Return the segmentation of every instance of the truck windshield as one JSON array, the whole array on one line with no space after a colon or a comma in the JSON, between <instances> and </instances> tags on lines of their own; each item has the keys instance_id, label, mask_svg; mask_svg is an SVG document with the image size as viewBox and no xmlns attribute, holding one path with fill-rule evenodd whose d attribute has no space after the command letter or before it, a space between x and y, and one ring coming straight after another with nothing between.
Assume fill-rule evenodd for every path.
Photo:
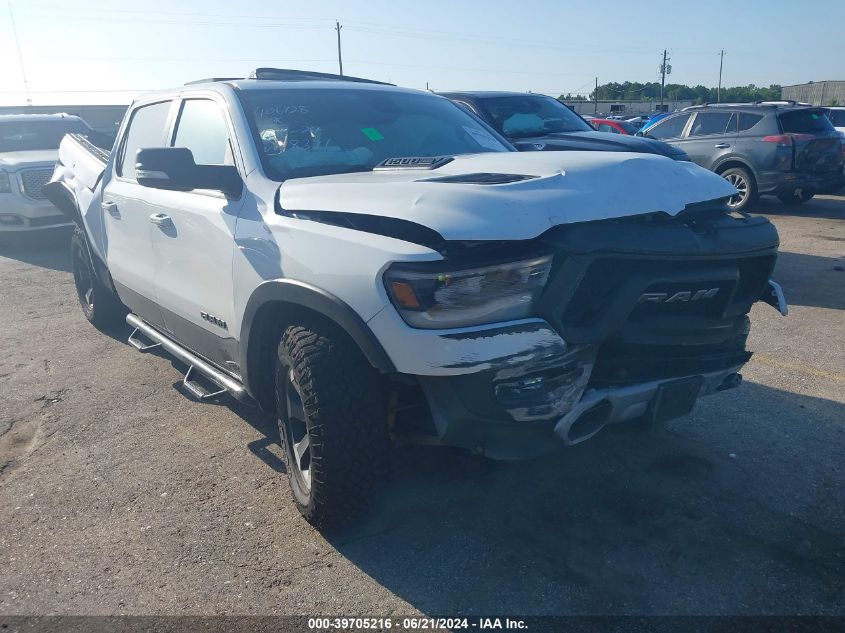
<instances>
[{"instance_id":1,"label":"truck windshield","mask_svg":"<svg viewBox=\"0 0 845 633\"><path fill-rule=\"evenodd\" d=\"M541 95L516 95L501 97L490 97L481 99L481 104L492 126L505 136L511 138L522 138L542 136L547 134L595 130L565 105L556 99Z\"/></svg>"},{"instance_id":2,"label":"truck windshield","mask_svg":"<svg viewBox=\"0 0 845 633\"><path fill-rule=\"evenodd\" d=\"M46 121L12 121L0 122L0 152L57 149L64 135L70 133L87 133L92 132L83 122L71 120L48 120Z\"/></svg>"},{"instance_id":3,"label":"truck windshield","mask_svg":"<svg viewBox=\"0 0 845 633\"><path fill-rule=\"evenodd\" d=\"M512 151L510 147L476 119L445 98L424 94L411 94L398 91L345 88L328 88L242 91L238 93L251 126L266 174L274 180L370 170L387 158L449 156L463 154Z\"/></svg>"}]
</instances>

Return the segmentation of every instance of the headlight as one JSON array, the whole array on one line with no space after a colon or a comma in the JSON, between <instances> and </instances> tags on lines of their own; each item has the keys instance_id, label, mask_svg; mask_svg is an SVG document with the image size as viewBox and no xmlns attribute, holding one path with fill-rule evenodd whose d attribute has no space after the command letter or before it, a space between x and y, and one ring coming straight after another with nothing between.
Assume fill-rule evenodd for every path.
<instances>
[{"instance_id":1,"label":"headlight","mask_svg":"<svg viewBox=\"0 0 845 633\"><path fill-rule=\"evenodd\" d=\"M10 180L8 173L4 172L5 171L0 171L0 193L7 193L11 192Z\"/></svg>"},{"instance_id":2,"label":"headlight","mask_svg":"<svg viewBox=\"0 0 845 633\"><path fill-rule=\"evenodd\" d=\"M407 324L419 328L453 328L530 317L533 303L542 291L548 278L552 262L551 254L531 259L481 267L455 270L445 269L442 262L419 264L395 264L385 272L385 282L390 298Z\"/></svg>"}]
</instances>

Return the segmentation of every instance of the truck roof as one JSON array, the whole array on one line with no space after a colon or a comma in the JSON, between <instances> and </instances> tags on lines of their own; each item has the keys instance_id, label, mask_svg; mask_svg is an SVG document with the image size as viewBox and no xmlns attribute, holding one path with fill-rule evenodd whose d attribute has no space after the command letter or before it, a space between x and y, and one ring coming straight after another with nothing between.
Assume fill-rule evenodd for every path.
<instances>
[{"instance_id":1,"label":"truck roof","mask_svg":"<svg viewBox=\"0 0 845 633\"><path fill-rule=\"evenodd\" d=\"M245 78L230 78L220 77L201 79L188 82L183 86L144 93L137 98L136 102L169 96L193 89L213 88L224 85L237 90L244 91L291 89L301 88L316 89L340 89L387 90L414 93L420 93L424 91L398 87L393 84L357 77L309 71L269 68L258 68Z\"/></svg>"}]
</instances>

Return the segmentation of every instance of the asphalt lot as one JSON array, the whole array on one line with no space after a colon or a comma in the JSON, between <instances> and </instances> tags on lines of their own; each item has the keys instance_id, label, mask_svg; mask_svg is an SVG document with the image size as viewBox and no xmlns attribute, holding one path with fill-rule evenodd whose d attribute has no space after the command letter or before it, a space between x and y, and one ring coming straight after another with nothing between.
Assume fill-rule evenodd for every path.
<instances>
[{"instance_id":1,"label":"asphalt lot","mask_svg":"<svg viewBox=\"0 0 845 633\"><path fill-rule=\"evenodd\" d=\"M194 403L177 389L183 367L164 356L138 353L126 343L127 327L104 335L91 328L77 308L66 245L40 251L31 245L0 248L0 540L0 614L440 614L845 614L845 197L826 197L795 209L767 199L762 206L781 232L782 250L776 274L792 307L787 319L761 303L753 309L752 351L743 387L701 401L694 413L652 434L605 432L588 442L536 461L490 464L442 450L406 449L396 454L396 474L367 520L328 540L307 525L292 506L273 421L237 404Z\"/></svg>"}]
</instances>

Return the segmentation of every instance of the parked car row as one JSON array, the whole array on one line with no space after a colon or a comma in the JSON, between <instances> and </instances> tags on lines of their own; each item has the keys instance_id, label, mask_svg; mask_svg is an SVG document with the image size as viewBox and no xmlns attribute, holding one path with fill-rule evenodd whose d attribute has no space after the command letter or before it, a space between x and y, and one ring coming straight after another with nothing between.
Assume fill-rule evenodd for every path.
<instances>
[{"instance_id":1,"label":"parked car row","mask_svg":"<svg viewBox=\"0 0 845 633\"><path fill-rule=\"evenodd\" d=\"M738 211L750 209L761 195L774 195L786 203L800 204L809 200L816 194L833 193L845 186L845 147L841 134L834 127L826 109L788 102L768 102L748 104L713 104L692 107L670 115L638 132L644 137L663 141L685 152L693 162L721 175L736 187L738 193L728 202L731 208Z\"/></svg>"}]
</instances>

